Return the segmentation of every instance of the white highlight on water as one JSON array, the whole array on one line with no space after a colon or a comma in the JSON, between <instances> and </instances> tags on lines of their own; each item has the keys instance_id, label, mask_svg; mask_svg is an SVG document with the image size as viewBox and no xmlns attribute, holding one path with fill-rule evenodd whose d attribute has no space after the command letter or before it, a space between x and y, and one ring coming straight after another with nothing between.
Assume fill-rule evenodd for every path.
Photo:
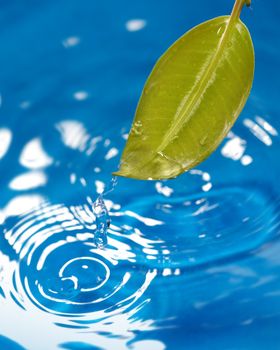
<instances>
[{"instance_id":1,"label":"white highlight on water","mask_svg":"<svg viewBox=\"0 0 280 350\"><path fill-rule=\"evenodd\" d=\"M43 168L49 166L53 163L53 159L47 154L43 148L41 139L39 138L34 138L25 145L21 153L19 161L20 161L20 164L27 168L32 169L38 169Z\"/></svg>"},{"instance_id":2,"label":"white highlight on water","mask_svg":"<svg viewBox=\"0 0 280 350\"><path fill-rule=\"evenodd\" d=\"M128 20L125 25L127 30L131 32L139 31L140 30L144 28L147 24L146 20L142 19L130 19L132 20Z\"/></svg>"},{"instance_id":3,"label":"white highlight on water","mask_svg":"<svg viewBox=\"0 0 280 350\"><path fill-rule=\"evenodd\" d=\"M45 173L41 171L30 171L17 176L13 179L10 181L9 186L10 189L19 191L21 190L25 190L34 189L44 185L47 183L47 177Z\"/></svg>"},{"instance_id":4,"label":"white highlight on water","mask_svg":"<svg viewBox=\"0 0 280 350\"><path fill-rule=\"evenodd\" d=\"M5 128L1 128L0 131L0 159L2 159L4 157L8 150L10 146L12 139L12 133L9 129Z\"/></svg>"},{"instance_id":5,"label":"white highlight on water","mask_svg":"<svg viewBox=\"0 0 280 350\"><path fill-rule=\"evenodd\" d=\"M70 48L76 46L80 43L80 38L77 36L71 36L67 38L62 41L62 45L66 48Z\"/></svg>"}]
</instances>

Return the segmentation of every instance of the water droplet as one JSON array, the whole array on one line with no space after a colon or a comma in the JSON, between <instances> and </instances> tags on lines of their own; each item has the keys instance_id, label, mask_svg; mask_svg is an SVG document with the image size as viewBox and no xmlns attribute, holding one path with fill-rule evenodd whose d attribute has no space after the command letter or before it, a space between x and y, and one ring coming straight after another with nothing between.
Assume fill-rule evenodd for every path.
<instances>
[{"instance_id":1,"label":"water droplet","mask_svg":"<svg viewBox=\"0 0 280 350\"><path fill-rule=\"evenodd\" d=\"M110 225L110 221L108 211L105 204L102 194L100 194L94 203L93 206L94 212L96 216L96 233L95 231L96 239L96 244L100 247L104 247L107 243L107 230Z\"/></svg>"}]
</instances>

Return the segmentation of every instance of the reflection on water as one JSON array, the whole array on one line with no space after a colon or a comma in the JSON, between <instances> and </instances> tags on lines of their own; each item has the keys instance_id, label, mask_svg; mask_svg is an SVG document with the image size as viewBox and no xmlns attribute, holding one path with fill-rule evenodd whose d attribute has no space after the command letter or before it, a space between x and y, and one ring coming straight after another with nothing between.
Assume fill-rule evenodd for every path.
<instances>
[{"instance_id":1,"label":"reflection on water","mask_svg":"<svg viewBox=\"0 0 280 350\"><path fill-rule=\"evenodd\" d=\"M254 91L246 110L218 150L198 169L193 169L175 180L148 182L111 178L112 171L116 170L120 153L127 137L133 111L146 75L159 54L186 28L186 2L179 1L176 11L163 1L160 15L156 5L146 3L136 4L87 2L87 11L78 3L70 2L79 25L74 24L65 10L65 1L22 10L22 22L16 22L13 14L17 10L9 5L3 10L9 21L9 34L2 33L3 54L0 59L4 69L1 79L4 83L1 112L7 117L0 118L0 160L1 182L0 211L0 313L0 348L36 350L75 349L122 350L206 349L252 349L262 349L279 342L277 323L280 317L279 190L278 182L279 124L277 113L261 100L258 88ZM26 45L22 59L10 62L22 45ZM29 22L38 29L30 37ZM202 19L194 12L194 24ZM203 8L211 10L208 3L203 1ZM159 41L159 28L164 31ZM61 12L60 20L54 17ZM256 20L254 28L261 24Z\"/></svg>"},{"instance_id":2,"label":"reflection on water","mask_svg":"<svg viewBox=\"0 0 280 350\"><path fill-rule=\"evenodd\" d=\"M16 314L18 323L36 327L36 321L43 328L56 333L48 341L47 349L56 348L59 336L66 339L61 348L72 349L71 341L77 340L77 334L82 334L82 340L92 344L91 333L96 333L93 343L103 349L114 347L126 349L139 330L152 332L178 327L178 321L182 316L182 304L200 311L213 303L208 295L203 301L196 288L203 289L204 280L197 285L196 277L200 272L207 279L224 271L232 276L229 281L230 285L240 285L243 277L257 277L253 269L238 267L235 263L275 237L279 221L278 214L278 201L271 201L265 190L252 183L242 187L235 185L218 186L210 172L194 169L173 181L142 182L120 179L117 187L116 177L106 183L101 180L109 164L117 160L108 156L116 147L118 139L114 139L92 136L81 122L68 120L55 124L63 143L60 151L67 148L86 155L103 156L103 161L91 165L91 174L80 172L80 159L70 160L67 167L55 154L48 154L42 142L37 138L27 142L19 153L19 161L28 170L13 177L8 183L9 190L15 194L1 209L2 235L1 241L1 291L3 312L10 315ZM221 155L235 163L246 156L247 142L231 131L221 148ZM158 340L142 340L135 343L130 349L143 349L150 341L154 348L165 349L165 344ZM23 342L29 349L34 349L42 343L40 338L27 341L22 334ZM177 295L171 306L165 284L167 278L173 281L170 286L170 293ZM188 293L183 296L179 290L174 291L172 285L179 287L182 283L188 287ZM226 299L232 293L225 289L214 300ZM260 285L276 280L273 275L255 283ZM13 332L6 324L5 334L13 337ZM245 325L250 325L249 318L242 321ZM244 164L239 163L244 169L253 164ZM59 176L53 176L54 170ZM96 164L101 171L96 171ZM57 186L64 186L60 191ZM120 132L118 138L123 140ZM83 348L81 344L75 348Z\"/></svg>"},{"instance_id":3,"label":"reflection on water","mask_svg":"<svg viewBox=\"0 0 280 350\"><path fill-rule=\"evenodd\" d=\"M0 159L4 157L10 145L12 138L12 134L10 130L6 128L1 128L0 131Z\"/></svg>"}]
</instances>

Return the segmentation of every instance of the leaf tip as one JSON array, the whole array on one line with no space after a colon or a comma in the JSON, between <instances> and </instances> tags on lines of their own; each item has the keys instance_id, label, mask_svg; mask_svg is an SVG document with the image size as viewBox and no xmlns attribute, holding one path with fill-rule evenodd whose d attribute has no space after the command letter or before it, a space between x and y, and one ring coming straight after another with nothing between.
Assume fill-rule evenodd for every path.
<instances>
[{"instance_id":1,"label":"leaf tip","mask_svg":"<svg viewBox=\"0 0 280 350\"><path fill-rule=\"evenodd\" d=\"M133 177L129 172L125 171L121 168L120 169L114 172L112 172L112 176L122 177L129 178L133 178Z\"/></svg>"},{"instance_id":2,"label":"leaf tip","mask_svg":"<svg viewBox=\"0 0 280 350\"><path fill-rule=\"evenodd\" d=\"M118 176L118 177L122 176L120 171L114 171L116 172L112 172L112 176Z\"/></svg>"}]
</instances>

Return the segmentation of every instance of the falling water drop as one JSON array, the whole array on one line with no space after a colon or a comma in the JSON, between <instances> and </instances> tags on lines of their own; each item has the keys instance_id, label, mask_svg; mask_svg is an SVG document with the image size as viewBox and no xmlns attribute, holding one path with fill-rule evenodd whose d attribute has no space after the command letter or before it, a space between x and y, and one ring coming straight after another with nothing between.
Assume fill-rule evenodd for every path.
<instances>
[{"instance_id":1,"label":"falling water drop","mask_svg":"<svg viewBox=\"0 0 280 350\"><path fill-rule=\"evenodd\" d=\"M109 184L99 196L93 204L93 209L96 216L96 234L95 232L96 242L97 246L100 248L104 247L107 243L107 229L109 228L110 224L110 220L109 213L104 200L104 197L113 191L117 183L117 178L113 177L110 182Z\"/></svg>"},{"instance_id":2,"label":"falling water drop","mask_svg":"<svg viewBox=\"0 0 280 350\"><path fill-rule=\"evenodd\" d=\"M104 247L107 243L107 230L110 225L110 221L108 211L105 204L102 193L100 194L96 200L93 205L94 212L96 216L96 243L100 249L101 248Z\"/></svg>"}]
</instances>

